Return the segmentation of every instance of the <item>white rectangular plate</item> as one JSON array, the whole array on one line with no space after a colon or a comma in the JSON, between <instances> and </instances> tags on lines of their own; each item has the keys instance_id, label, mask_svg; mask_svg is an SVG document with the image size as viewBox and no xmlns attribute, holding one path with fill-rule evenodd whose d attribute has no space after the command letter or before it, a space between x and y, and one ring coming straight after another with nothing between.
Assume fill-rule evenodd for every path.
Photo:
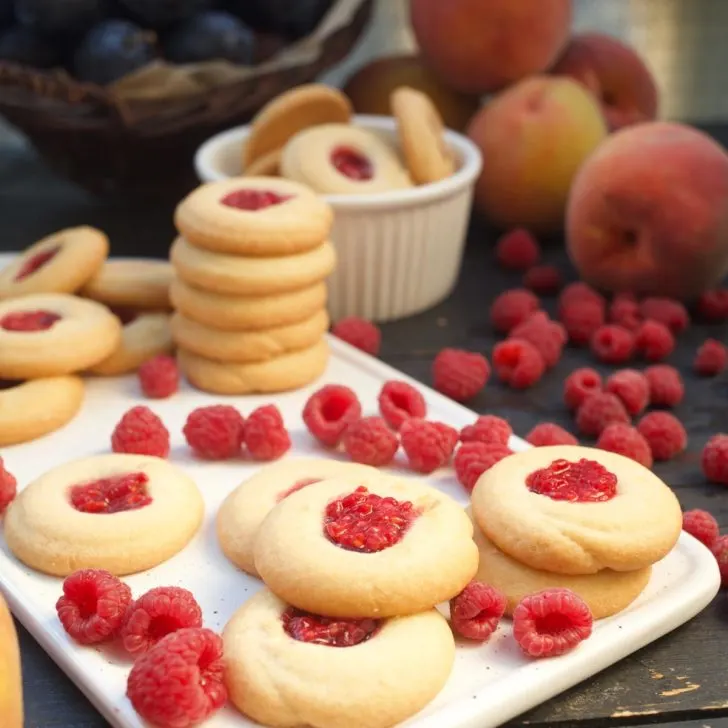
<instances>
[{"instance_id":1,"label":"white rectangular plate","mask_svg":"<svg viewBox=\"0 0 728 728\"><path fill-rule=\"evenodd\" d=\"M504 623L485 646L458 646L455 668L448 684L435 701L405 724L409 728L488 728L496 726L546 700L621 659L693 617L709 603L718 590L719 577L714 558L701 544L684 533L674 551L656 566L648 588L634 605L619 615L598 624L592 637L568 656L535 662L523 658L510 634L510 624ZM75 459L109 451L111 430L125 411L136 404L145 403L161 416L172 434L171 460L186 470L198 483L206 500L207 514L204 526L190 545L175 558L152 570L126 579L136 596L157 585L180 585L192 590L202 607L206 626L219 632L239 606L262 586L259 581L238 571L224 558L217 544L214 526L215 513L226 495L259 467L245 462L201 463L190 456L180 431L188 413L196 407L221 401L187 387L169 400L147 402L140 397L135 376L125 378L89 380L86 400L81 413L64 429L34 442L5 449L1 455L22 486L56 465ZM129 664L101 649L79 648L67 637L57 619L54 607L62 581L35 573L16 561L3 542L0 551L0 585L17 617L115 728L140 728L144 726L124 696ZM474 413L339 341L331 340L332 357L325 376L311 388L278 396L225 398L246 413L261 404L276 401L292 434L294 456L324 457L302 425L301 410L311 391L325 383L344 383L357 390L366 414L376 414L378 392L386 379L407 379L420 388L426 398L430 417L460 428L474 420ZM431 483L466 505L467 497L448 468L428 478ZM254 725L229 707L207 722L206 728L239 728ZM529 446L515 437L512 445L519 450ZM397 469L408 475L402 461Z\"/></svg>"}]
</instances>

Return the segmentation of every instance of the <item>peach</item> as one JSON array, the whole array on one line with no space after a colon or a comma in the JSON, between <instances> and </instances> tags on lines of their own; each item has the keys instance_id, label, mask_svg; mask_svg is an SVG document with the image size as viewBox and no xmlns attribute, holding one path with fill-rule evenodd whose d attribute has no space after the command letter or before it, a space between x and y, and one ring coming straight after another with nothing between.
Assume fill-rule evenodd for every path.
<instances>
[{"instance_id":1,"label":"peach","mask_svg":"<svg viewBox=\"0 0 728 728\"><path fill-rule=\"evenodd\" d=\"M529 75L543 72L552 65L567 43L572 15L572 0L411 0L411 19L414 32L425 59L439 76L453 88L466 93L481 94L500 89Z\"/></svg>"},{"instance_id":2,"label":"peach","mask_svg":"<svg viewBox=\"0 0 728 728\"><path fill-rule=\"evenodd\" d=\"M698 130L676 123L646 122L619 131L608 138L583 166L573 184L567 210L567 244L570 257L585 280L595 286L611 291L630 291L641 294L667 296L685 299L695 296L719 281L728 270L728 154L720 145Z\"/></svg>"},{"instance_id":3,"label":"peach","mask_svg":"<svg viewBox=\"0 0 728 728\"><path fill-rule=\"evenodd\" d=\"M483 152L483 170L475 188L475 204L494 223L503 228L525 227L536 233L548 234L562 230L566 205L572 180L583 161L607 135L607 128L595 97L572 79L543 76L534 76L517 84L491 100L473 120L467 133Z\"/></svg>"},{"instance_id":4,"label":"peach","mask_svg":"<svg viewBox=\"0 0 728 728\"><path fill-rule=\"evenodd\" d=\"M654 120L658 111L658 90L651 71L633 49L614 38L596 32L573 37L565 51L552 70L553 74L569 76L584 84L600 100L609 129L616 130L635 123Z\"/></svg>"}]
</instances>

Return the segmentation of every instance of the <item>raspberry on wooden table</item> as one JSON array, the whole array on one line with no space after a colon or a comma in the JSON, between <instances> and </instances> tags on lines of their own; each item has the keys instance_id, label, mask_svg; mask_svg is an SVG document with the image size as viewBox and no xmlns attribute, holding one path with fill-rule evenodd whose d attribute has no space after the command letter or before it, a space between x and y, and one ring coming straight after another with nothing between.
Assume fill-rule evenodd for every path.
<instances>
[{"instance_id":1,"label":"raspberry on wooden table","mask_svg":"<svg viewBox=\"0 0 728 728\"><path fill-rule=\"evenodd\" d=\"M15 477L6 469L2 458L0 456L0 515L4 513L7 508L15 498L17 493L17 482Z\"/></svg>"},{"instance_id":2,"label":"raspberry on wooden table","mask_svg":"<svg viewBox=\"0 0 728 728\"><path fill-rule=\"evenodd\" d=\"M577 345L585 345L589 343L594 335L605 323L604 306L588 298L582 302L579 301L562 306L559 310L559 318L565 329L571 343Z\"/></svg>"},{"instance_id":3,"label":"raspberry on wooden table","mask_svg":"<svg viewBox=\"0 0 728 728\"><path fill-rule=\"evenodd\" d=\"M331 333L338 338L372 356L377 356L380 350L381 344L381 330L372 322L362 318L356 317L347 317L337 322L332 328Z\"/></svg>"},{"instance_id":4,"label":"raspberry on wooden table","mask_svg":"<svg viewBox=\"0 0 728 728\"><path fill-rule=\"evenodd\" d=\"M580 432L589 436L598 437L607 426L615 423L630 424L631 420L627 411L622 402L616 395L606 392L600 392L592 395L584 400L583 404L579 407L576 417L577 426Z\"/></svg>"},{"instance_id":5,"label":"raspberry on wooden table","mask_svg":"<svg viewBox=\"0 0 728 728\"><path fill-rule=\"evenodd\" d=\"M688 312L684 305L679 301L668 298L660 297L647 297L640 304L640 311L643 318L660 322L669 328L673 334L678 334L683 332L689 327L690 319Z\"/></svg>"},{"instance_id":6,"label":"raspberry on wooden table","mask_svg":"<svg viewBox=\"0 0 728 728\"><path fill-rule=\"evenodd\" d=\"M621 364L630 360L634 354L635 346L635 337L633 333L626 329L613 324L606 324L595 331L590 342L591 350L601 362L613 364Z\"/></svg>"},{"instance_id":7,"label":"raspberry on wooden table","mask_svg":"<svg viewBox=\"0 0 728 728\"><path fill-rule=\"evenodd\" d=\"M361 405L357 396L353 390L343 385L326 385L313 394L306 403L303 410L303 420L310 433L324 446L331 447L338 445L347 426L361 417Z\"/></svg>"},{"instance_id":8,"label":"raspberry on wooden table","mask_svg":"<svg viewBox=\"0 0 728 728\"><path fill-rule=\"evenodd\" d=\"M687 446L687 433L681 422L671 413L660 411L647 413L639 422L637 428L650 445L654 460L659 461L670 460L685 450Z\"/></svg>"},{"instance_id":9,"label":"raspberry on wooden table","mask_svg":"<svg viewBox=\"0 0 728 728\"><path fill-rule=\"evenodd\" d=\"M728 320L728 288L718 289L719 290L708 291L702 294L697 303L697 309L698 313L702 318L712 322L719 322Z\"/></svg>"},{"instance_id":10,"label":"raspberry on wooden table","mask_svg":"<svg viewBox=\"0 0 728 728\"><path fill-rule=\"evenodd\" d=\"M487 641L497 628L506 608L506 596L494 587L483 582L473 581L458 595L450 601L450 618L452 629L455 634L472 641L483 642Z\"/></svg>"},{"instance_id":11,"label":"raspberry on wooden table","mask_svg":"<svg viewBox=\"0 0 728 728\"><path fill-rule=\"evenodd\" d=\"M404 421L412 417L419 418L425 418L427 411L427 406L424 398L420 391L407 382L396 380L385 382L378 397L378 401L380 412L387 423L393 430L399 430Z\"/></svg>"},{"instance_id":12,"label":"raspberry on wooden table","mask_svg":"<svg viewBox=\"0 0 728 728\"><path fill-rule=\"evenodd\" d=\"M167 398L178 392L180 376L176 358L166 355L158 355L144 362L138 369L138 376L142 392L147 398L160 399Z\"/></svg>"},{"instance_id":13,"label":"raspberry on wooden table","mask_svg":"<svg viewBox=\"0 0 728 728\"><path fill-rule=\"evenodd\" d=\"M610 392L618 396L622 401L630 415L634 416L639 414L646 409L650 400L650 385L648 379L642 372L632 369L624 369L616 372L607 379L605 386L605 391Z\"/></svg>"},{"instance_id":14,"label":"raspberry on wooden table","mask_svg":"<svg viewBox=\"0 0 728 728\"><path fill-rule=\"evenodd\" d=\"M728 535L718 536L718 538L711 549L716 559L719 569L721 577L721 586L724 588L728 587Z\"/></svg>"},{"instance_id":15,"label":"raspberry on wooden table","mask_svg":"<svg viewBox=\"0 0 728 728\"><path fill-rule=\"evenodd\" d=\"M640 310L640 306L635 296L629 293L617 293L611 301L609 308L609 321L622 327L634 332L638 329L642 322L643 318Z\"/></svg>"},{"instance_id":16,"label":"raspberry on wooden table","mask_svg":"<svg viewBox=\"0 0 728 728\"><path fill-rule=\"evenodd\" d=\"M515 389L526 389L536 384L542 377L545 371L546 365L542 355L529 341L514 338L498 343L493 350L492 359L494 368L499 379Z\"/></svg>"},{"instance_id":17,"label":"raspberry on wooden table","mask_svg":"<svg viewBox=\"0 0 728 728\"><path fill-rule=\"evenodd\" d=\"M694 359L693 366L697 374L704 376L716 376L724 371L728 365L728 348L721 342L713 338L709 338L700 346Z\"/></svg>"},{"instance_id":18,"label":"raspberry on wooden table","mask_svg":"<svg viewBox=\"0 0 728 728\"><path fill-rule=\"evenodd\" d=\"M525 321L514 328L510 333L508 338L520 339L525 340L532 344L541 354L547 367L550 368L556 365L562 356L563 347L568 340L568 335L562 324L551 320L545 312L539 311L534 313Z\"/></svg>"},{"instance_id":19,"label":"raspberry on wooden table","mask_svg":"<svg viewBox=\"0 0 728 728\"><path fill-rule=\"evenodd\" d=\"M198 457L209 460L224 460L233 458L241 454L244 435L245 421L241 413L234 407L230 405L211 405L194 409L188 416L183 429L184 436L189 446Z\"/></svg>"},{"instance_id":20,"label":"raspberry on wooden table","mask_svg":"<svg viewBox=\"0 0 728 728\"><path fill-rule=\"evenodd\" d=\"M476 441L507 445L513 433L511 426L506 420L500 417L492 415L482 415L477 418L474 424L463 427L460 433L460 441L464 443Z\"/></svg>"},{"instance_id":21,"label":"raspberry on wooden table","mask_svg":"<svg viewBox=\"0 0 728 728\"><path fill-rule=\"evenodd\" d=\"M433 362L432 369L433 384L435 389L456 401L464 402L473 398L484 388L490 375L490 366L486 358L482 354L459 349L447 348L440 351L436 356Z\"/></svg>"},{"instance_id":22,"label":"raspberry on wooden table","mask_svg":"<svg viewBox=\"0 0 728 728\"><path fill-rule=\"evenodd\" d=\"M526 289L510 289L497 296L491 305L490 314L491 323L496 330L503 333L507 333L524 321L532 314L540 309L539 299L530 291Z\"/></svg>"},{"instance_id":23,"label":"raspberry on wooden table","mask_svg":"<svg viewBox=\"0 0 728 728\"><path fill-rule=\"evenodd\" d=\"M673 335L669 328L660 322L648 319L641 324L635 335L635 345L637 350L643 358L649 361L660 361L665 359L674 351L675 345L675 340Z\"/></svg>"},{"instance_id":24,"label":"raspberry on wooden table","mask_svg":"<svg viewBox=\"0 0 728 728\"><path fill-rule=\"evenodd\" d=\"M614 423L606 427L599 436L596 445L600 449L622 455L631 459L648 468L653 466L653 457L650 445L640 432L633 426L620 423Z\"/></svg>"},{"instance_id":25,"label":"raspberry on wooden table","mask_svg":"<svg viewBox=\"0 0 728 728\"><path fill-rule=\"evenodd\" d=\"M576 369L569 374L564 382L564 401L567 407L573 410L577 409L583 404L584 400L593 394L602 391L603 383L601 375L595 370L591 368L584 367Z\"/></svg>"},{"instance_id":26,"label":"raspberry on wooden table","mask_svg":"<svg viewBox=\"0 0 728 728\"><path fill-rule=\"evenodd\" d=\"M719 536L719 524L710 512L699 509L694 509L683 513L683 530L685 531L700 541L709 548L713 547L717 541Z\"/></svg>"},{"instance_id":27,"label":"raspberry on wooden table","mask_svg":"<svg viewBox=\"0 0 728 728\"><path fill-rule=\"evenodd\" d=\"M133 707L143 719L160 728L191 728L202 723L223 707L227 700L227 692L224 680L223 640L210 630L201 628L187 628L168 635L151 650L137 659L129 674L127 684L127 695Z\"/></svg>"},{"instance_id":28,"label":"raspberry on wooden table","mask_svg":"<svg viewBox=\"0 0 728 728\"><path fill-rule=\"evenodd\" d=\"M728 485L728 434L721 433L713 436L705 445L701 456L701 464L703 472L708 481L719 484Z\"/></svg>"},{"instance_id":29,"label":"raspberry on wooden table","mask_svg":"<svg viewBox=\"0 0 728 728\"><path fill-rule=\"evenodd\" d=\"M684 398L684 383L678 370L674 366L663 364L658 364L649 367L643 371L648 381L650 389L650 405L658 407L676 407Z\"/></svg>"},{"instance_id":30,"label":"raspberry on wooden table","mask_svg":"<svg viewBox=\"0 0 728 728\"><path fill-rule=\"evenodd\" d=\"M519 228L505 234L496 242L496 258L502 267L512 270L527 270L537 263L541 254L540 248L536 239L528 230Z\"/></svg>"},{"instance_id":31,"label":"raspberry on wooden table","mask_svg":"<svg viewBox=\"0 0 728 728\"><path fill-rule=\"evenodd\" d=\"M144 406L136 406L126 412L116 426L111 437L112 450L116 453L124 453L153 456L165 458L169 455L170 447L170 434L161 419L148 408Z\"/></svg>"},{"instance_id":32,"label":"raspberry on wooden table","mask_svg":"<svg viewBox=\"0 0 728 728\"><path fill-rule=\"evenodd\" d=\"M577 281L569 284L563 289L559 297L559 310L565 307L569 307L573 304L584 304L588 302L593 303L601 307L603 313L606 309L606 300L599 292L587 284L581 281Z\"/></svg>"},{"instance_id":33,"label":"raspberry on wooden table","mask_svg":"<svg viewBox=\"0 0 728 728\"><path fill-rule=\"evenodd\" d=\"M528 269L524 276L523 283L525 287L541 295L549 295L557 293L561 288L563 284L563 277L560 271L556 266L550 265L537 265Z\"/></svg>"},{"instance_id":34,"label":"raspberry on wooden table","mask_svg":"<svg viewBox=\"0 0 728 728\"><path fill-rule=\"evenodd\" d=\"M245 445L250 456L256 461L272 461L280 458L291 448L291 440L279 408L272 404L259 407L250 414L245 422L243 433Z\"/></svg>"},{"instance_id":35,"label":"raspberry on wooden table","mask_svg":"<svg viewBox=\"0 0 728 728\"><path fill-rule=\"evenodd\" d=\"M468 492L472 492L480 476L498 462L513 453L506 444L491 442L471 441L462 444L455 453L453 464L457 480Z\"/></svg>"},{"instance_id":36,"label":"raspberry on wooden table","mask_svg":"<svg viewBox=\"0 0 728 728\"><path fill-rule=\"evenodd\" d=\"M454 428L439 422L433 422L411 417L402 426L400 430L400 437L402 446L411 467L414 471L425 474L429 474L449 463L458 440L459 434Z\"/></svg>"},{"instance_id":37,"label":"raspberry on wooden table","mask_svg":"<svg viewBox=\"0 0 728 728\"><path fill-rule=\"evenodd\" d=\"M132 600L131 588L106 570L87 569L75 572L65 579L62 586L63 594L56 602L56 612L63 627L70 637L80 644L88 645L101 643L113 639L121 628Z\"/></svg>"},{"instance_id":38,"label":"raspberry on wooden table","mask_svg":"<svg viewBox=\"0 0 728 728\"><path fill-rule=\"evenodd\" d=\"M393 460L399 447L399 440L397 436L390 428L382 417L371 416L363 418L349 425L344 433L343 440L344 449L353 462L376 467L382 467L390 464Z\"/></svg>"},{"instance_id":39,"label":"raspberry on wooden table","mask_svg":"<svg viewBox=\"0 0 728 728\"><path fill-rule=\"evenodd\" d=\"M545 422L537 425L526 435L526 441L535 447L539 447L561 445L579 445L578 439L572 434L557 424Z\"/></svg>"}]
</instances>

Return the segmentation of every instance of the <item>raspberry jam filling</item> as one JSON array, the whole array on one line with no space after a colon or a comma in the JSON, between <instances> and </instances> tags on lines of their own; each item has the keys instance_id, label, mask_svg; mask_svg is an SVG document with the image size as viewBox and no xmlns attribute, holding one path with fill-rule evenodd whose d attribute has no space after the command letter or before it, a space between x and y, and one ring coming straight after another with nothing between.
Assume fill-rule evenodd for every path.
<instances>
[{"instance_id":1,"label":"raspberry jam filling","mask_svg":"<svg viewBox=\"0 0 728 728\"><path fill-rule=\"evenodd\" d=\"M15 282L20 282L37 271L50 261L60 252L61 246L59 245L37 253L24 261L15 277Z\"/></svg>"},{"instance_id":2,"label":"raspberry jam filling","mask_svg":"<svg viewBox=\"0 0 728 728\"><path fill-rule=\"evenodd\" d=\"M281 195L272 191L253 189L244 189L231 192L221 199L221 203L226 206L245 211L257 211L265 209L269 207L281 204L293 198L291 195Z\"/></svg>"},{"instance_id":3,"label":"raspberry jam filling","mask_svg":"<svg viewBox=\"0 0 728 728\"><path fill-rule=\"evenodd\" d=\"M343 549L365 553L379 552L396 544L402 539L420 513L410 501L398 501L393 498L370 494L366 488L361 485L353 493L330 502L325 510L324 525L324 533L330 541Z\"/></svg>"},{"instance_id":4,"label":"raspberry jam filling","mask_svg":"<svg viewBox=\"0 0 728 728\"><path fill-rule=\"evenodd\" d=\"M87 483L73 486L70 491L70 498L71 504L75 510L86 513L99 514L110 514L140 509L152 503L152 499L147 490L148 476L142 472L137 472L108 477Z\"/></svg>"},{"instance_id":5,"label":"raspberry jam filling","mask_svg":"<svg viewBox=\"0 0 728 728\"><path fill-rule=\"evenodd\" d=\"M53 312L41 310L10 312L0 319L0 327L6 331L21 332L35 332L48 330L58 321L63 317Z\"/></svg>"},{"instance_id":6,"label":"raspberry jam filling","mask_svg":"<svg viewBox=\"0 0 728 728\"><path fill-rule=\"evenodd\" d=\"M281 615L284 628L288 635L297 641L334 647L352 647L367 641L376 635L381 625L380 621L371 619L357 620L345 620L328 618L314 615L294 608L290 608Z\"/></svg>"},{"instance_id":7,"label":"raspberry jam filling","mask_svg":"<svg viewBox=\"0 0 728 728\"><path fill-rule=\"evenodd\" d=\"M339 146L334 149L331 154L331 162L336 169L344 176L356 181L367 181L372 179L374 175L374 170L373 165L369 159L361 153L350 147Z\"/></svg>"},{"instance_id":8,"label":"raspberry jam filling","mask_svg":"<svg viewBox=\"0 0 728 728\"><path fill-rule=\"evenodd\" d=\"M304 479L297 482L291 487L285 491L279 494L277 499L278 503L294 493L297 492L310 485L321 482L321 479Z\"/></svg>"},{"instance_id":9,"label":"raspberry jam filling","mask_svg":"<svg viewBox=\"0 0 728 728\"><path fill-rule=\"evenodd\" d=\"M582 458L575 463L562 459L555 460L548 467L533 472L526 478L526 485L531 492L546 496L558 501L581 502L605 502L616 496L617 490L617 477L598 462Z\"/></svg>"}]
</instances>

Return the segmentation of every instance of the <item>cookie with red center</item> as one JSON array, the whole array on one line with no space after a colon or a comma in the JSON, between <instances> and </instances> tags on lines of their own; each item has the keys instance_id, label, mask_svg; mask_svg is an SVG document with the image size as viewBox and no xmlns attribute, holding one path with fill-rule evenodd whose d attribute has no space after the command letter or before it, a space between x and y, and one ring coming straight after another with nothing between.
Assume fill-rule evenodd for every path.
<instances>
[{"instance_id":1,"label":"cookie with red center","mask_svg":"<svg viewBox=\"0 0 728 728\"><path fill-rule=\"evenodd\" d=\"M436 610L430 609L416 615L378 619L337 619L300 611L285 603L268 590L263 590L251 598L235 613L223 632L227 685L231 702L246 716L262 725L363 726L370 728L388 728L416 714L439 693L451 673L455 656L454 638L447 622ZM377 685L375 701L372 692L372 685Z\"/></svg>"},{"instance_id":2,"label":"cookie with red center","mask_svg":"<svg viewBox=\"0 0 728 728\"><path fill-rule=\"evenodd\" d=\"M579 446L547 446L519 452L496 464L481 477L471 495L474 519L487 538L508 556L534 569L569 575L595 574L604 568L621 572L641 569L657 562L673 548L680 534L682 514L677 498L668 486L648 469L633 460L618 454L598 449Z\"/></svg>"},{"instance_id":3,"label":"cookie with red center","mask_svg":"<svg viewBox=\"0 0 728 728\"><path fill-rule=\"evenodd\" d=\"M472 540L472 525L461 507L450 497L420 482L380 474L363 485L355 479L336 479L313 484L293 493L276 505L259 528L254 550L255 566L261 578L279 596L300 609L335 616L362 618L411 614L428 609L455 596L471 579L477 567L477 551Z\"/></svg>"},{"instance_id":4,"label":"cookie with red center","mask_svg":"<svg viewBox=\"0 0 728 728\"><path fill-rule=\"evenodd\" d=\"M166 561L184 548L201 526L204 508L202 497L194 482L185 474L166 461L151 456L112 454L91 457L67 463L52 469L25 487L8 510L5 519L5 538L9 548L18 559L31 568L50 575L65 576L79 569L103 569L117 576L144 571Z\"/></svg>"}]
</instances>

